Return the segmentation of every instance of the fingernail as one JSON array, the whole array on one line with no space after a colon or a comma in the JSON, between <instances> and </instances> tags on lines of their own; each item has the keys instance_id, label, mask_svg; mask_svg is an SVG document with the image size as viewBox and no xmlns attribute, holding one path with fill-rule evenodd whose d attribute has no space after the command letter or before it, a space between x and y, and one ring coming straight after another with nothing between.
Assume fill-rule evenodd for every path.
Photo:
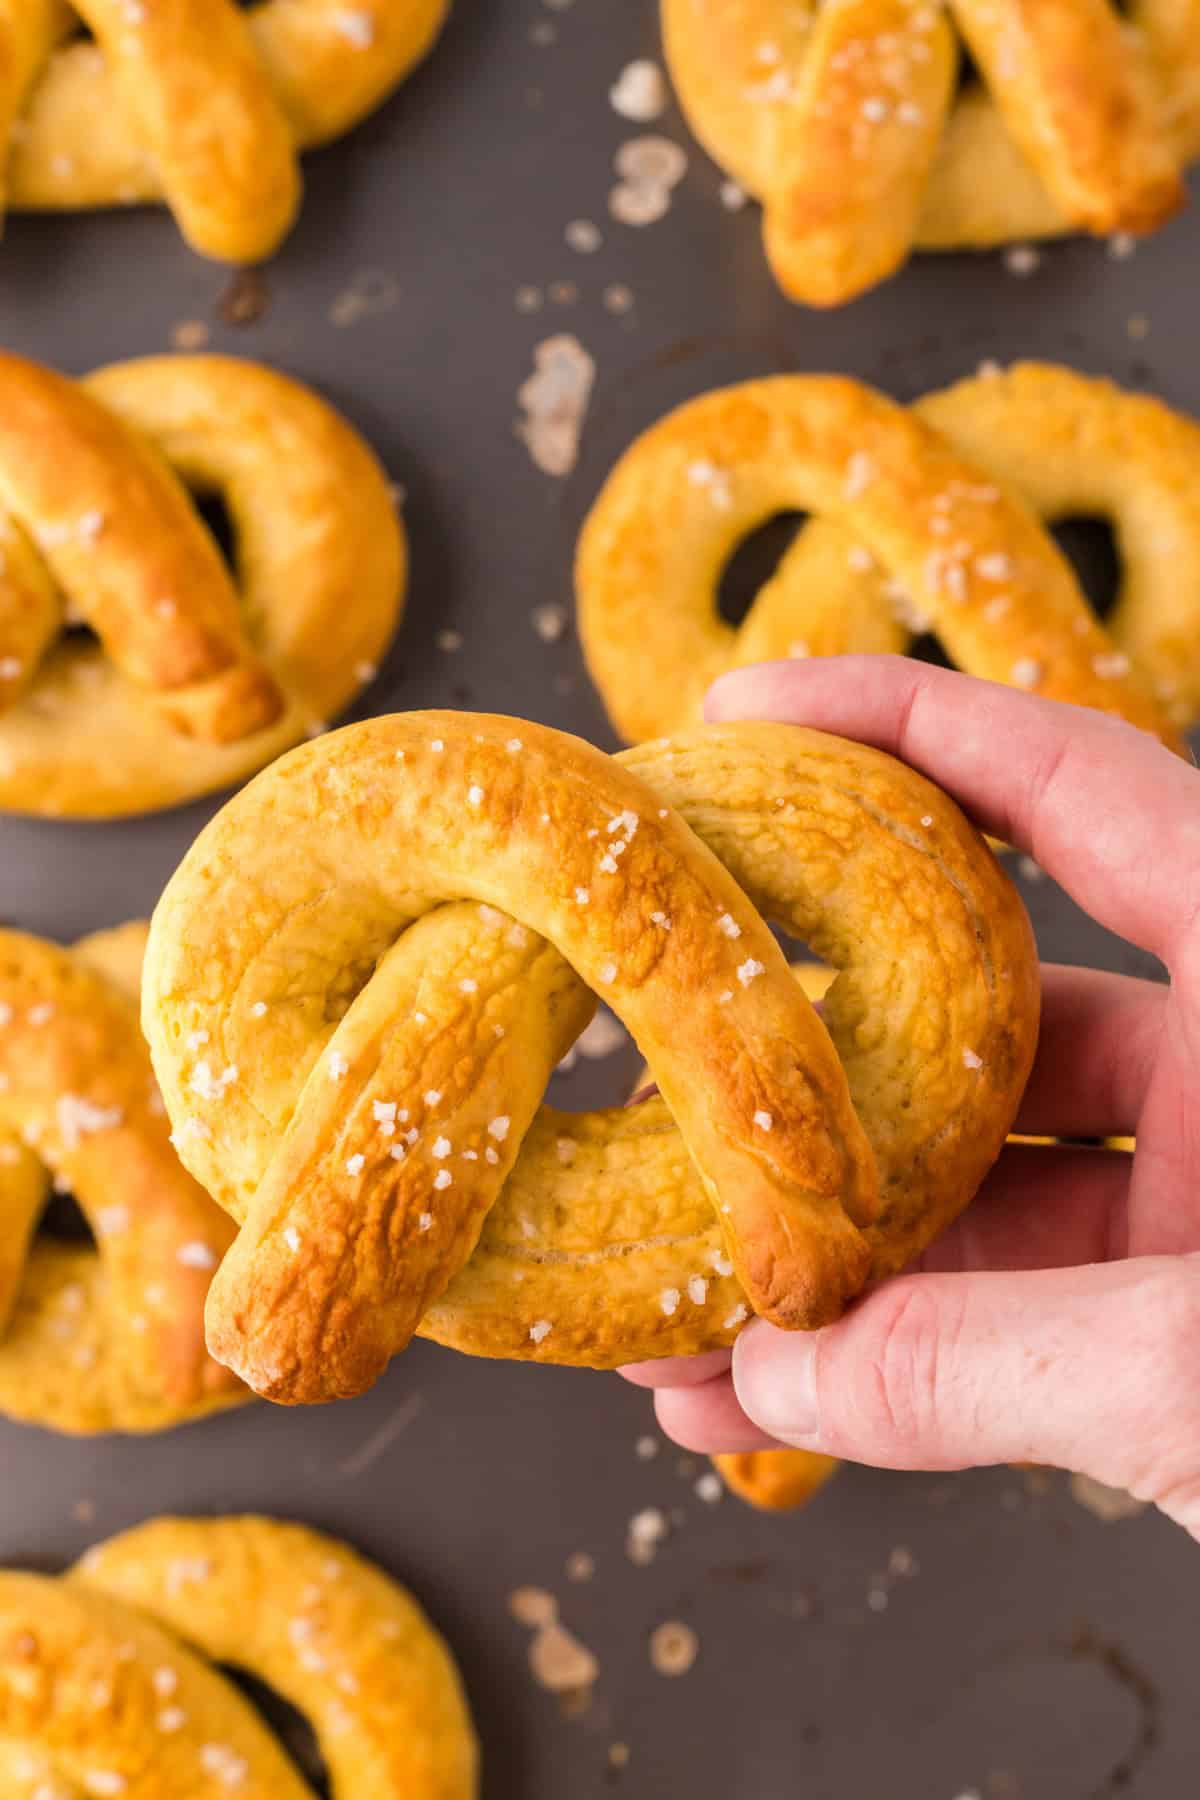
<instances>
[{"instance_id":1,"label":"fingernail","mask_svg":"<svg viewBox=\"0 0 1200 1800\"><path fill-rule=\"evenodd\" d=\"M737 715L737 696L740 671L733 671L718 678L708 690L703 703L703 717L708 722L721 722Z\"/></svg>"},{"instance_id":2,"label":"fingernail","mask_svg":"<svg viewBox=\"0 0 1200 1800\"><path fill-rule=\"evenodd\" d=\"M733 1370L735 1390L745 1413L762 1429L785 1442L806 1445L818 1436L820 1424L816 1379L816 1333L782 1331L760 1320L749 1325L735 1343Z\"/></svg>"}]
</instances>

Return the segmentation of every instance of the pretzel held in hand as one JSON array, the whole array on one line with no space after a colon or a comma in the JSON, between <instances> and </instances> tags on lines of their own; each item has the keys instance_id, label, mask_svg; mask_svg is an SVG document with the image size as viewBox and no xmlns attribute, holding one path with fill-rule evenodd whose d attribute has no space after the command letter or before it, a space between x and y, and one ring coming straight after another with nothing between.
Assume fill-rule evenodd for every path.
<instances>
[{"instance_id":1,"label":"pretzel held in hand","mask_svg":"<svg viewBox=\"0 0 1200 1800\"><path fill-rule=\"evenodd\" d=\"M143 1018L183 1157L242 1227L209 1295L209 1346L259 1392L293 1402L360 1392L416 1331L474 1353L607 1366L730 1343L751 1308L789 1328L833 1319L864 1283L901 1265L970 1199L1002 1143L1027 1077L1037 1029L1038 981L1032 937L1019 899L978 835L928 782L877 752L789 726L750 724L703 728L614 757L542 726L483 715L423 713L367 721L290 754L234 799L201 835L167 888L152 925ZM568 1116L538 1105L548 1078L591 1012L589 988L607 1000L641 1045L663 1096L630 1110ZM819 1022L766 925L769 916L843 970ZM197 1031L211 1065L238 1071L217 1093L195 1077Z\"/></svg>"},{"instance_id":2,"label":"pretzel held in hand","mask_svg":"<svg viewBox=\"0 0 1200 1800\"><path fill-rule=\"evenodd\" d=\"M146 926L133 924L84 940L69 950L14 932L0 930L0 1211L5 1249L0 1264L0 1413L69 1433L154 1432L248 1397L232 1377L209 1358L204 1345L203 1307L210 1278L232 1237L229 1221L185 1171L175 1153L136 1014ZM96 1238L95 1248L35 1238L52 1179L73 1193Z\"/></svg>"},{"instance_id":3,"label":"pretzel held in hand","mask_svg":"<svg viewBox=\"0 0 1200 1800\"><path fill-rule=\"evenodd\" d=\"M366 444L315 394L262 366L219 356L160 356L110 366L77 383L11 354L0 355L0 808L69 817L103 817L171 806L242 779L346 706L371 676L399 618L405 570L404 539L382 470ZM233 527L236 585L188 491L223 498Z\"/></svg>"},{"instance_id":4,"label":"pretzel held in hand","mask_svg":"<svg viewBox=\"0 0 1200 1800\"><path fill-rule=\"evenodd\" d=\"M1182 166L1200 150L1200 0L1135 0L1124 20L1109 0L915 0L662 0L664 43L680 102L696 135L721 165L764 204L764 244L775 276L788 297L822 307L843 303L894 273L915 249L981 246L1076 230L1150 232L1184 203ZM961 50L968 51L983 78L955 96Z\"/></svg>"},{"instance_id":5,"label":"pretzel held in hand","mask_svg":"<svg viewBox=\"0 0 1200 1800\"><path fill-rule=\"evenodd\" d=\"M19 0L0 9L0 137L6 152L2 199L18 210L73 210L165 200L191 247L220 261L255 262L270 255L288 233L300 204L299 151L341 135L380 104L430 47L448 8L445 0L265 0L241 10L232 0L46 0Z\"/></svg>"},{"instance_id":6,"label":"pretzel held in hand","mask_svg":"<svg viewBox=\"0 0 1200 1800\"><path fill-rule=\"evenodd\" d=\"M1020 365L1007 374L979 378L906 409L850 378L779 375L708 393L679 407L637 438L610 474L585 523L575 560L579 627L588 665L618 731L632 741L694 722L710 682L730 667L792 656L903 650L916 630L933 629L953 661L968 672L1115 714L1172 742L1200 693L1200 429L1154 402L1052 367ZM1077 508L1111 512L1118 520L1128 567L1127 591L1109 634L1092 613L1070 566L1036 517ZM720 571L743 537L781 511L813 514L736 631L717 615Z\"/></svg>"}]
</instances>

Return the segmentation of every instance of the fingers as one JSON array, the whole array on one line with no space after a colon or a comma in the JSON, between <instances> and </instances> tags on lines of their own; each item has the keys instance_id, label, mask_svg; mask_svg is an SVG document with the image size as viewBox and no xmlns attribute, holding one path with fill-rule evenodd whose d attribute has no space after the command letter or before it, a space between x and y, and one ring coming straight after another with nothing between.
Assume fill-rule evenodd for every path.
<instances>
[{"instance_id":1,"label":"fingers","mask_svg":"<svg viewBox=\"0 0 1200 1800\"><path fill-rule=\"evenodd\" d=\"M1099 971L1053 965L1042 965L1043 1004L1037 1054L1015 1129L1026 1133L1073 1137L1135 1135L1160 1045L1169 991L1167 985Z\"/></svg>"},{"instance_id":2,"label":"fingers","mask_svg":"<svg viewBox=\"0 0 1200 1800\"><path fill-rule=\"evenodd\" d=\"M879 1466L932 1469L1028 1460L1077 1469L1190 1514L1200 1496L1200 1401L1194 1374L1200 1346L1200 1257L1137 1259L1107 1266L1023 1273L904 1277L884 1285L837 1324L814 1333L785 1333L757 1321L746 1329L735 1348L733 1384L744 1413L759 1429L786 1443Z\"/></svg>"},{"instance_id":3,"label":"fingers","mask_svg":"<svg viewBox=\"0 0 1200 1800\"><path fill-rule=\"evenodd\" d=\"M652 1389L695 1386L710 1380L729 1371L733 1353L726 1349L702 1353L692 1357L665 1358L626 1365L618 1372L634 1385Z\"/></svg>"},{"instance_id":4,"label":"fingers","mask_svg":"<svg viewBox=\"0 0 1200 1800\"><path fill-rule=\"evenodd\" d=\"M914 1267L929 1273L1058 1268L1116 1260L1128 1254L1130 1196L1134 1159L1125 1152L1075 1147L1011 1145L1005 1149L977 1197L955 1223L923 1253ZM1165 1243L1154 1247L1163 1251L1177 1247Z\"/></svg>"},{"instance_id":5,"label":"fingers","mask_svg":"<svg viewBox=\"0 0 1200 1800\"><path fill-rule=\"evenodd\" d=\"M656 1416L664 1433L685 1449L712 1454L774 1447L779 1441L749 1419L738 1400L731 1375L726 1373L705 1383L687 1388L662 1388L655 1395Z\"/></svg>"},{"instance_id":6,"label":"fingers","mask_svg":"<svg viewBox=\"0 0 1200 1800\"><path fill-rule=\"evenodd\" d=\"M1194 921L1200 881L1200 774L1151 738L1113 718L900 657L847 656L762 665L726 674L711 689L705 709L708 718L762 717L797 722L851 737L897 755L953 793L983 829L1029 852L1077 901L1108 928L1171 962Z\"/></svg>"}]
</instances>

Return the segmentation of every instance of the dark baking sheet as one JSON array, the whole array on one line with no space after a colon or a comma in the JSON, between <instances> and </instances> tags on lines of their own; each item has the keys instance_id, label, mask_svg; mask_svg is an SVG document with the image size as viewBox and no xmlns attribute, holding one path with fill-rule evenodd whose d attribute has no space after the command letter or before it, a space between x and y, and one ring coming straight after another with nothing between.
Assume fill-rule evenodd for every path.
<instances>
[{"instance_id":1,"label":"dark baking sheet","mask_svg":"<svg viewBox=\"0 0 1200 1800\"><path fill-rule=\"evenodd\" d=\"M411 1583L447 1632L465 1671L483 1738L488 1800L581 1800L610 1791L709 1800L853 1800L882 1792L916 1800L1079 1800L1108 1793L1167 1800L1193 1790L1200 1729L1190 1637L1196 1549L1154 1513L1106 1525L1076 1503L1063 1478L996 1471L945 1478L847 1471L805 1515L763 1520L727 1497L713 1507L693 1492L703 1466L663 1445L653 1462L635 1456L648 1404L612 1377L480 1363L420 1345L363 1400L319 1412L256 1408L149 1442L76 1443L0 1425L0 1559L56 1566L94 1539L157 1510L273 1509L341 1532ZM831 316L789 308L765 275L754 208L730 215L718 202L719 177L670 110L658 127L630 126L609 108L607 87L632 55L659 53L647 0L577 0L570 7L460 4L435 56L386 109L343 143L311 159L301 227L265 276L266 310L251 326L219 322L228 275L189 256L163 214L11 221L0 256L0 342L74 371L166 346L180 320L207 320L215 347L272 361L317 385L367 432L407 491L414 574L405 628L359 712L453 703L522 713L611 742L571 633L547 645L530 624L535 606L568 603L572 540L600 477L630 436L671 404L718 382L788 367L849 370L907 397L994 357L1041 354L1148 386L1200 413L1194 313L1200 216L1182 219L1127 261L1092 243L1052 247L1031 279L1016 280L997 257L920 260L887 288ZM63 939L147 911L209 807L100 828L0 823L0 919ZM513 433L516 394L540 339L572 331L599 365L579 468L561 482L538 472ZM506 1597L529 1582L558 1592L566 1621L601 1659L592 1708L571 1718L532 1681ZM691 164L668 218L640 232L606 218L613 150L642 129L662 130L688 147ZM1045 955L1143 971L1147 960L1087 924L1050 884L1025 886ZM691 1623L702 1647L690 1674L670 1681L651 1669L647 1634L667 1618ZM581 1067L556 1083L568 1105L618 1096L634 1067L632 1054ZM623 1550L629 1517L654 1504L676 1522L652 1566L634 1567ZM563 227L581 217L601 225L604 245L591 257L567 249ZM571 284L533 314L517 310L518 288ZM350 287L376 304L342 327L330 315ZM572 1585L564 1566L581 1549L596 1559L593 1580ZM634 296L620 316L603 299L614 282ZM612 1743L630 1747L624 1770L609 1767ZM456 653L436 647L445 629L463 633Z\"/></svg>"}]
</instances>

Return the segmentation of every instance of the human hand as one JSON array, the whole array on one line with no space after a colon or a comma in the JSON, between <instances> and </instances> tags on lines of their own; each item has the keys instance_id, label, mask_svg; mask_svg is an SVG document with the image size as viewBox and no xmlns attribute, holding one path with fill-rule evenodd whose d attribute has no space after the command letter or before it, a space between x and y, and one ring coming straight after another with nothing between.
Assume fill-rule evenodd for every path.
<instances>
[{"instance_id":1,"label":"human hand","mask_svg":"<svg viewBox=\"0 0 1200 1800\"><path fill-rule=\"evenodd\" d=\"M901 658L860 656L758 666L723 677L709 694L708 717L789 720L865 742L898 756L949 791L984 830L1028 853L1103 925L1158 956L1171 973L1171 985L1046 964L1039 1050L1015 1130L1062 1139L1137 1135L1136 1154L1061 1145L1009 1145L968 1212L907 1272L862 1297L840 1322L813 1333L786 1333L755 1319L730 1352L627 1369L628 1378L653 1389L662 1429L690 1450L742 1450L782 1443L888 1468L945 1469L1009 1461L1070 1467L1153 1502L1200 1538L1200 774L1149 738L1110 718Z\"/></svg>"}]
</instances>

